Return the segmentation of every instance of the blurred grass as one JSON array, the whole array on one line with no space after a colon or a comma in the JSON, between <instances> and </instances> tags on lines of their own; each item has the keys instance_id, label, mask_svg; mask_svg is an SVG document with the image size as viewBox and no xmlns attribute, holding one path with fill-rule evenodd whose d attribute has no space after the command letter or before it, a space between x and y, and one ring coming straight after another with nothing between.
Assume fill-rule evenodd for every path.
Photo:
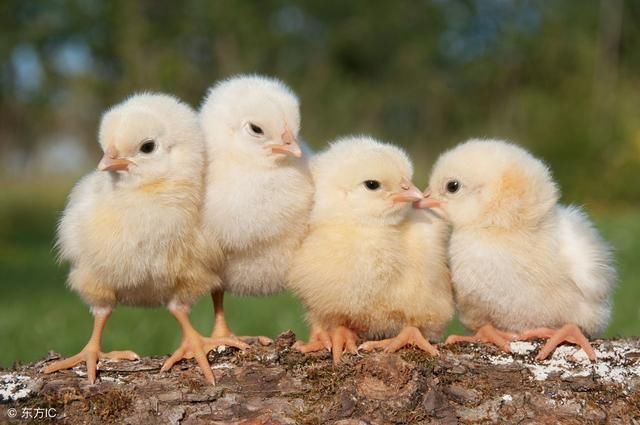
<instances>
[{"instance_id":1,"label":"blurred grass","mask_svg":"<svg viewBox=\"0 0 640 425\"><path fill-rule=\"evenodd\" d=\"M8 367L16 361L27 362L41 358L49 350L55 350L66 356L76 353L85 345L91 329L91 317L87 308L78 297L64 287L68 266L57 264L52 250L56 221L64 206L65 197L72 185L66 180L48 180L44 185L40 182L0 182L0 314L0 367ZM589 211L607 240L614 245L620 270L620 285L615 295L614 314L607 336L623 336L640 335L640 263L637 256L640 251L640 211L631 209L616 208ZM180 337L178 326L165 309L142 309L119 307L112 316L106 328L103 344L105 351L116 349L131 349L142 355L159 355L171 352L177 347ZM266 335L272 337L290 328L301 338L306 338L307 332L303 319L303 308L291 295L285 294L261 299L227 297L226 310L231 327L240 335ZM209 333L212 323L211 299L205 297L193 307L192 318L195 327L203 333ZM462 332L460 325L455 321L450 327L449 332Z\"/></svg>"}]
</instances>

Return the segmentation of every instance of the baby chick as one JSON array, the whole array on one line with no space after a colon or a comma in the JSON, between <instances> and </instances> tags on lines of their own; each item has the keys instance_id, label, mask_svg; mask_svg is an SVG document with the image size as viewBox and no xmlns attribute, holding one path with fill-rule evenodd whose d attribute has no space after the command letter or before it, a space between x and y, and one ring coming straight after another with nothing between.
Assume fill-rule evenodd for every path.
<instances>
[{"instance_id":1,"label":"baby chick","mask_svg":"<svg viewBox=\"0 0 640 425\"><path fill-rule=\"evenodd\" d=\"M400 148L365 137L350 137L333 142L329 149L315 157L311 167L316 189L313 208L310 219L310 230L293 262L289 278L290 287L306 306L313 336L308 344L297 345L302 352L318 351L330 344L336 364L345 350L355 354L357 337L390 339L367 342L360 346L364 351L380 347L392 352L408 344L413 344L433 355L438 353L425 337L437 337L453 314L453 301L446 259L447 224L435 216L412 208L412 203L421 199L423 194L410 182L413 171L409 158Z\"/></svg>"},{"instance_id":2,"label":"baby chick","mask_svg":"<svg viewBox=\"0 0 640 425\"><path fill-rule=\"evenodd\" d=\"M545 359L563 340L580 345L591 359L595 360L595 353L583 333L594 336L606 328L611 312L611 293L616 280L616 274L609 248L580 209L558 205L559 192L546 165L518 146L502 141L471 140L452 149L441 156L435 165L425 197L419 206L433 208L442 213L453 225L449 254L457 306L462 323L477 334L472 337L451 336L446 342L469 341L490 342L509 352L508 340L523 332L522 338L550 338L536 358Z\"/></svg>"},{"instance_id":3,"label":"baby chick","mask_svg":"<svg viewBox=\"0 0 640 425\"><path fill-rule=\"evenodd\" d=\"M182 328L183 338L181 346L165 363L162 369L167 370L181 358L194 356L208 381L215 383L205 352L222 342L234 346L234 340L212 341L199 335L191 325L188 316L190 306L202 295L221 285L216 271L222 268L224 256L219 246L209 241L207 247L200 228L204 177L204 142L195 111L170 95L147 93L133 96L103 114L99 132L99 141L104 153L97 170L83 178L74 188L58 228L58 247L61 258L71 263L69 285L90 305L94 320L93 331L88 343L79 354L45 367L45 373L71 368L82 361L86 362L89 381L93 383L96 377L97 359L136 359L136 354L129 351L101 353L101 336L108 317L117 304L140 306L167 306Z\"/></svg>"},{"instance_id":4,"label":"baby chick","mask_svg":"<svg viewBox=\"0 0 640 425\"><path fill-rule=\"evenodd\" d=\"M222 278L223 286L214 288L212 295L215 314L215 326L211 336L234 337L225 320L223 306L223 291L243 296L263 296L273 294L284 289L286 275L292 258L306 232L313 191L312 181L297 138L300 126L299 102L294 93L282 82L267 77L242 75L223 81L211 88L201 108L200 119L204 131L209 159L207 176L204 224L208 235L220 241L227 260ZM260 337L259 341L264 344L269 343L269 338Z\"/></svg>"}]
</instances>

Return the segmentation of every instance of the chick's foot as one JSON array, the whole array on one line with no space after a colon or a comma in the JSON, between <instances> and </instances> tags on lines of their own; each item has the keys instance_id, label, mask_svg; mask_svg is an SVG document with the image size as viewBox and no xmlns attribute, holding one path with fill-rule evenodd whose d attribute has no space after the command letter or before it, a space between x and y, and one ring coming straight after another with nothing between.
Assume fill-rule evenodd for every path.
<instances>
[{"instance_id":1,"label":"chick's foot","mask_svg":"<svg viewBox=\"0 0 640 425\"><path fill-rule=\"evenodd\" d=\"M92 333L88 342L81 352L69 358L54 363L43 368L42 372L46 374L52 373L57 371L71 368L84 361L86 365L88 379L91 384L96 383L97 363L99 359L124 360L139 360L139 356L135 353L131 351L114 351L107 353L101 352L101 341L103 332L107 321L111 313L111 308L96 308L93 313L94 315L94 321Z\"/></svg>"},{"instance_id":2,"label":"chick's foot","mask_svg":"<svg viewBox=\"0 0 640 425\"><path fill-rule=\"evenodd\" d=\"M87 375L90 383L92 384L96 382L97 366L98 360L108 359L111 360L139 360L139 356L134 351L114 351L106 353L100 351L100 347L96 345L92 345L88 344L80 353L66 359L58 361L43 368L42 372L46 374L52 373L58 371L72 368L82 362L85 362L87 369Z\"/></svg>"},{"instance_id":3,"label":"chick's foot","mask_svg":"<svg viewBox=\"0 0 640 425\"><path fill-rule=\"evenodd\" d=\"M528 340L538 338L548 339L547 343L545 344L536 356L536 360L545 360L561 343L566 342L580 346L591 361L596 361L597 356L593 348L579 327L574 324L568 324L558 329L542 328L538 328L527 331L520 335L521 339Z\"/></svg>"},{"instance_id":4,"label":"chick's foot","mask_svg":"<svg viewBox=\"0 0 640 425\"><path fill-rule=\"evenodd\" d=\"M303 353L315 352L320 351L324 348L331 352L332 344L330 334L326 330L321 327L316 325L312 325L309 338L309 342L305 344L303 341L297 341L292 347Z\"/></svg>"},{"instance_id":5,"label":"chick's foot","mask_svg":"<svg viewBox=\"0 0 640 425\"><path fill-rule=\"evenodd\" d=\"M447 338L445 342L445 345L453 344L459 342L483 343L492 344L496 346L505 352L511 352L510 345L510 341L514 341L518 339L518 334L501 331L495 328L491 325L484 325L478 329L475 335L471 336L466 336L452 335Z\"/></svg>"},{"instance_id":6,"label":"chick's foot","mask_svg":"<svg viewBox=\"0 0 640 425\"><path fill-rule=\"evenodd\" d=\"M358 338L355 332L344 326L339 326L329 331L317 330L310 340L308 344L296 343L295 348L303 353L316 352L325 349L331 348L334 365L337 364L342 360L342 356L345 351L351 354L358 355L357 339Z\"/></svg>"},{"instance_id":7,"label":"chick's foot","mask_svg":"<svg viewBox=\"0 0 640 425\"><path fill-rule=\"evenodd\" d=\"M377 341L368 341L360 345L360 349L364 351L372 351L376 349L382 349L386 352L390 353L395 352L401 348L410 345L415 346L433 356L438 356L439 352L437 350L422 334L418 328L409 326L402 329L400 333L396 337Z\"/></svg>"},{"instance_id":8,"label":"chick's foot","mask_svg":"<svg viewBox=\"0 0 640 425\"><path fill-rule=\"evenodd\" d=\"M204 375L206 380L213 385L215 385L215 378L208 363L207 354L209 351L213 350L222 345L238 348L244 350L249 346L233 338L219 337L221 338L207 338L194 331L194 333L190 332L184 336L180 346L164 363L161 369L161 373L170 370L174 364L181 360L195 358Z\"/></svg>"},{"instance_id":9,"label":"chick's foot","mask_svg":"<svg viewBox=\"0 0 640 425\"><path fill-rule=\"evenodd\" d=\"M245 343L239 342L232 338L222 337L213 339L202 336L194 329L190 322L188 315L188 310L184 308L170 308L170 311L179 323L181 327L183 336L181 345L164 363L161 369L161 373L167 371L177 362L183 359L195 358L204 375L206 380L213 385L215 385L215 378L209 365L206 353L222 345L245 349L249 347Z\"/></svg>"},{"instance_id":10,"label":"chick's foot","mask_svg":"<svg viewBox=\"0 0 640 425\"><path fill-rule=\"evenodd\" d=\"M270 338L265 336L237 336L230 331L226 324L223 328L222 326L218 327L217 322L211 335L211 340L221 339L234 341L234 347L239 348L243 350L249 348L249 343L256 342L263 346L267 346L271 345L274 341ZM227 345L225 344L219 344L222 345Z\"/></svg>"},{"instance_id":11,"label":"chick's foot","mask_svg":"<svg viewBox=\"0 0 640 425\"><path fill-rule=\"evenodd\" d=\"M223 299L224 293L219 291L212 293L212 297L214 306L214 328L211 335L211 339L224 338L234 339L238 345L247 346L243 350L249 347L247 343L257 342L261 345L266 346L270 345L274 342L271 338L264 336L245 336L239 337L234 334L228 326L226 322L223 305Z\"/></svg>"}]
</instances>

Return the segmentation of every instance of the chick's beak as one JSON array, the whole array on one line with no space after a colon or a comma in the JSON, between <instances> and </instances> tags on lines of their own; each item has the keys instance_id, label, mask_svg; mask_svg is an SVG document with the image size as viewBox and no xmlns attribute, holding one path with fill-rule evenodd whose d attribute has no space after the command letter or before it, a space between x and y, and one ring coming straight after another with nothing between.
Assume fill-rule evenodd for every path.
<instances>
[{"instance_id":1,"label":"chick's beak","mask_svg":"<svg viewBox=\"0 0 640 425\"><path fill-rule=\"evenodd\" d=\"M300 147L295 137L291 131L287 127L281 136L282 144L276 144L270 145L272 152L276 153L280 153L289 154L299 158L303 155Z\"/></svg>"},{"instance_id":2,"label":"chick's beak","mask_svg":"<svg viewBox=\"0 0 640 425\"><path fill-rule=\"evenodd\" d=\"M416 202L422 199L423 195L421 191L408 179L403 177L400 184L400 190L392 194L391 200L395 203L412 202Z\"/></svg>"},{"instance_id":3,"label":"chick's beak","mask_svg":"<svg viewBox=\"0 0 640 425\"><path fill-rule=\"evenodd\" d=\"M128 168L131 163L128 159L120 158L117 150L113 146L109 146L105 152L102 158L97 167L99 171L128 171Z\"/></svg>"},{"instance_id":4,"label":"chick's beak","mask_svg":"<svg viewBox=\"0 0 640 425\"><path fill-rule=\"evenodd\" d=\"M418 201L414 203L414 207L422 209L428 209L440 207L444 202L444 201L436 198L432 196L432 193L430 189L426 189L422 198Z\"/></svg>"}]
</instances>

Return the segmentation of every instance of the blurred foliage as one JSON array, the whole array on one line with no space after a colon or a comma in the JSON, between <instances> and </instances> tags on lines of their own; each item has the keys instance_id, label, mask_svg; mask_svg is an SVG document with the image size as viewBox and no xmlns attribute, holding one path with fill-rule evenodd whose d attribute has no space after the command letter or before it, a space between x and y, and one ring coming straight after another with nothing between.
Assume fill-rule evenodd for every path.
<instances>
[{"instance_id":1,"label":"blurred foliage","mask_svg":"<svg viewBox=\"0 0 640 425\"><path fill-rule=\"evenodd\" d=\"M389 3L358 0L348 2L267 0L256 2L243 1L71 0L4 0L0 5L0 154L12 152L12 161L28 163L33 150L56 135L70 135L88 144L97 157L96 127L102 110L138 90L160 90L170 92L197 106L213 81L238 73L256 72L276 76L288 82L302 97L303 134L316 149L343 133L370 133L406 146L411 151L423 180L435 155L467 137L506 137L525 145L549 162L571 202L640 202L640 189L629 181L636 178L640 159L639 88L640 80L640 2L617 0L554 1L440 0Z\"/></svg>"}]
</instances>

